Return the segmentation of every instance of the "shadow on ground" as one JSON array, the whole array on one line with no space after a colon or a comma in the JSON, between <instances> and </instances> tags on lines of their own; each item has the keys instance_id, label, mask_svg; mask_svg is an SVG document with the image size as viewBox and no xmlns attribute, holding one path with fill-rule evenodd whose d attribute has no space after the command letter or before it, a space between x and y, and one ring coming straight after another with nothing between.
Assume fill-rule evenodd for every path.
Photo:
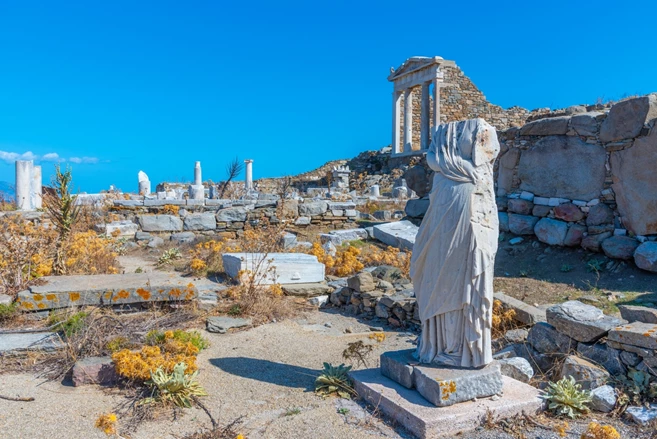
<instances>
[{"instance_id":1,"label":"shadow on ground","mask_svg":"<svg viewBox=\"0 0 657 439\"><path fill-rule=\"evenodd\" d=\"M267 360L242 357L225 357L223 358L214 358L209 360L212 365L217 367L223 371L236 376L292 388L302 388L309 392L314 391L314 383L316 379L320 375L320 371L293 365L278 363Z\"/></svg>"}]
</instances>

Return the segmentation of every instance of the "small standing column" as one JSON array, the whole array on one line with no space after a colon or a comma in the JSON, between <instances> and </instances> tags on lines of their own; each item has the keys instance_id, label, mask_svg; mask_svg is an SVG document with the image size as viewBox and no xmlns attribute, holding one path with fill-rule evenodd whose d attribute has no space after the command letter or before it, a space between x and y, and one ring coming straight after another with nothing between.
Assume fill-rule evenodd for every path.
<instances>
[{"instance_id":1,"label":"small standing column","mask_svg":"<svg viewBox=\"0 0 657 439\"><path fill-rule=\"evenodd\" d=\"M31 188L31 207L34 209L42 209L42 167L38 165L34 165L32 169Z\"/></svg>"},{"instance_id":2,"label":"small standing column","mask_svg":"<svg viewBox=\"0 0 657 439\"><path fill-rule=\"evenodd\" d=\"M412 91L410 88L405 90L404 95L404 152L408 152L412 151L412 137L413 129L412 125L413 119L413 98Z\"/></svg>"},{"instance_id":3,"label":"small standing column","mask_svg":"<svg viewBox=\"0 0 657 439\"><path fill-rule=\"evenodd\" d=\"M202 183L202 177L201 162L196 160L194 170L194 184L189 186L189 198L195 200L204 200L205 196L205 189Z\"/></svg>"},{"instance_id":4,"label":"small standing column","mask_svg":"<svg viewBox=\"0 0 657 439\"><path fill-rule=\"evenodd\" d=\"M429 148L430 131L430 107L429 82L422 83L421 110L421 149L425 150Z\"/></svg>"},{"instance_id":5,"label":"small standing column","mask_svg":"<svg viewBox=\"0 0 657 439\"><path fill-rule=\"evenodd\" d=\"M435 131L441 123L440 115L440 87L441 83L442 83L440 79L437 78L433 80L434 89L433 90L433 111L434 109L433 118L433 130Z\"/></svg>"},{"instance_id":6,"label":"small standing column","mask_svg":"<svg viewBox=\"0 0 657 439\"><path fill-rule=\"evenodd\" d=\"M27 161L19 160L15 162L15 188L16 206L18 210L32 210L31 197L33 161Z\"/></svg>"},{"instance_id":7,"label":"small standing column","mask_svg":"<svg viewBox=\"0 0 657 439\"><path fill-rule=\"evenodd\" d=\"M400 128L401 130L401 116L400 112L401 108L400 101L401 97L401 93L395 90L393 92L392 129L392 150L393 154L397 154L403 152L401 141Z\"/></svg>"},{"instance_id":8,"label":"small standing column","mask_svg":"<svg viewBox=\"0 0 657 439\"><path fill-rule=\"evenodd\" d=\"M140 170L138 173L138 191L139 195L141 195L145 196L150 195L151 191L151 184L147 174Z\"/></svg>"},{"instance_id":9,"label":"small standing column","mask_svg":"<svg viewBox=\"0 0 657 439\"><path fill-rule=\"evenodd\" d=\"M246 165L245 168L245 188L248 192L249 191L253 189L253 180L252 165L253 161L252 159L248 159L244 161Z\"/></svg>"}]
</instances>

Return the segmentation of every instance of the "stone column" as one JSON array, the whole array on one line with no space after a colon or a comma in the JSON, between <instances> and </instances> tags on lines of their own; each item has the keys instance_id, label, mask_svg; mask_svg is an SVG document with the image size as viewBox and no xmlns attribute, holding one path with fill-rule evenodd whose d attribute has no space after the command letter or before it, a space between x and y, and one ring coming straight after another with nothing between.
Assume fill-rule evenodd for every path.
<instances>
[{"instance_id":1,"label":"stone column","mask_svg":"<svg viewBox=\"0 0 657 439\"><path fill-rule=\"evenodd\" d=\"M194 175L194 185L202 185L202 173L200 160L195 162Z\"/></svg>"},{"instance_id":2,"label":"stone column","mask_svg":"<svg viewBox=\"0 0 657 439\"><path fill-rule=\"evenodd\" d=\"M413 99L412 90L409 88L404 91L404 152L408 152L412 151L412 137L413 129L412 125L413 119Z\"/></svg>"},{"instance_id":3,"label":"stone column","mask_svg":"<svg viewBox=\"0 0 657 439\"><path fill-rule=\"evenodd\" d=\"M200 161L196 161L194 169L194 183L188 187L189 198L193 200L205 200L205 189L202 183L202 174Z\"/></svg>"},{"instance_id":4,"label":"stone column","mask_svg":"<svg viewBox=\"0 0 657 439\"><path fill-rule=\"evenodd\" d=\"M430 100L429 89L430 83L428 82L422 83L421 110L421 149L424 150L428 149L430 140Z\"/></svg>"},{"instance_id":5,"label":"stone column","mask_svg":"<svg viewBox=\"0 0 657 439\"><path fill-rule=\"evenodd\" d=\"M147 174L142 171L139 171L138 176L138 191L139 195L150 195L151 191L151 186L150 181L147 175Z\"/></svg>"},{"instance_id":6,"label":"stone column","mask_svg":"<svg viewBox=\"0 0 657 439\"><path fill-rule=\"evenodd\" d=\"M245 160L245 162L246 166L245 167L245 189L248 191L253 189L253 181L252 166L253 160L249 159Z\"/></svg>"},{"instance_id":7,"label":"stone column","mask_svg":"<svg viewBox=\"0 0 657 439\"><path fill-rule=\"evenodd\" d=\"M401 125L400 103L401 93L397 91L393 91L392 128L392 153L397 154L403 152L400 133Z\"/></svg>"},{"instance_id":8,"label":"stone column","mask_svg":"<svg viewBox=\"0 0 657 439\"><path fill-rule=\"evenodd\" d=\"M18 210L32 210L31 199L32 176L33 166L33 161L27 161L19 160L15 162L15 190L16 206Z\"/></svg>"},{"instance_id":9,"label":"stone column","mask_svg":"<svg viewBox=\"0 0 657 439\"><path fill-rule=\"evenodd\" d=\"M437 78L433 80L434 89L433 92L433 107L434 112L433 117L433 130L435 131L441 123L440 115L440 86L442 82Z\"/></svg>"},{"instance_id":10,"label":"stone column","mask_svg":"<svg viewBox=\"0 0 657 439\"><path fill-rule=\"evenodd\" d=\"M31 192L31 205L33 209L42 209L42 167L37 165L32 167Z\"/></svg>"},{"instance_id":11,"label":"stone column","mask_svg":"<svg viewBox=\"0 0 657 439\"><path fill-rule=\"evenodd\" d=\"M379 197L380 195L380 186L375 184L370 187L370 196L375 197Z\"/></svg>"}]
</instances>

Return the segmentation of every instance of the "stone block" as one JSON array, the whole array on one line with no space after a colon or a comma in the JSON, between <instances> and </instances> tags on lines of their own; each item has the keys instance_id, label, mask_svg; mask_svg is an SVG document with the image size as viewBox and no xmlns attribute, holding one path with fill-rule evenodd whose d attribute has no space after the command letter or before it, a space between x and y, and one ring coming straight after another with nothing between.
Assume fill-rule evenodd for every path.
<instances>
[{"instance_id":1,"label":"stone block","mask_svg":"<svg viewBox=\"0 0 657 439\"><path fill-rule=\"evenodd\" d=\"M134 236L139 230L138 225L131 221L125 220L123 221L115 221L105 224L99 225L95 228L101 232L109 236Z\"/></svg>"},{"instance_id":2,"label":"stone block","mask_svg":"<svg viewBox=\"0 0 657 439\"><path fill-rule=\"evenodd\" d=\"M507 205L508 212L513 213L524 215L531 215L534 205L533 201L530 201L518 198L519 199L509 199Z\"/></svg>"},{"instance_id":3,"label":"stone block","mask_svg":"<svg viewBox=\"0 0 657 439\"><path fill-rule=\"evenodd\" d=\"M224 316L215 316L213 317L208 317L206 321L206 329L208 332L224 334L230 329L236 328L240 328L252 325L252 320L248 318L236 318Z\"/></svg>"},{"instance_id":4,"label":"stone block","mask_svg":"<svg viewBox=\"0 0 657 439\"><path fill-rule=\"evenodd\" d=\"M184 225L184 230L189 231L208 231L216 229L216 221L214 213L194 213L186 215L183 221Z\"/></svg>"},{"instance_id":5,"label":"stone block","mask_svg":"<svg viewBox=\"0 0 657 439\"><path fill-rule=\"evenodd\" d=\"M634 260L637 266L641 269L652 272L657 272L657 242L651 241L646 242L638 246L634 254Z\"/></svg>"},{"instance_id":6,"label":"stone block","mask_svg":"<svg viewBox=\"0 0 657 439\"><path fill-rule=\"evenodd\" d=\"M550 206L544 205L535 205L532 210L532 215L536 217L547 217L551 210L552 210Z\"/></svg>"},{"instance_id":7,"label":"stone block","mask_svg":"<svg viewBox=\"0 0 657 439\"><path fill-rule=\"evenodd\" d=\"M622 348L627 350L627 344L648 350L653 350L657 349L657 324L638 322L633 322L628 324L624 324L610 330L608 336L608 341L623 344ZM638 351L639 355L645 356L644 351Z\"/></svg>"},{"instance_id":8,"label":"stone block","mask_svg":"<svg viewBox=\"0 0 657 439\"><path fill-rule=\"evenodd\" d=\"M380 357L380 369L382 375L396 382L409 389L413 388L414 386L413 374L414 366L418 364L416 360L413 357L414 349L407 349L409 350L393 351L384 352Z\"/></svg>"},{"instance_id":9,"label":"stone block","mask_svg":"<svg viewBox=\"0 0 657 439\"><path fill-rule=\"evenodd\" d=\"M583 389L590 390L595 389L605 384L610 377L608 372L592 363L576 356L571 355L571 356L566 357L561 370L560 378L571 376L574 378L577 383L581 385Z\"/></svg>"},{"instance_id":10,"label":"stone block","mask_svg":"<svg viewBox=\"0 0 657 439\"><path fill-rule=\"evenodd\" d=\"M605 255L610 258L628 260L632 259L636 250L640 243L636 239L625 236L613 236L602 241L601 247Z\"/></svg>"},{"instance_id":11,"label":"stone block","mask_svg":"<svg viewBox=\"0 0 657 439\"><path fill-rule=\"evenodd\" d=\"M376 285L373 277L371 273L366 271L362 271L351 277L347 279L348 287L360 293L372 291L376 289Z\"/></svg>"},{"instance_id":12,"label":"stone block","mask_svg":"<svg viewBox=\"0 0 657 439\"><path fill-rule=\"evenodd\" d=\"M530 305L520 300L514 298L503 293L499 292L494 294L494 299L499 300L506 309L511 309L515 311L515 319L527 325L533 325L539 322L546 322L546 316L545 311Z\"/></svg>"},{"instance_id":13,"label":"stone block","mask_svg":"<svg viewBox=\"0 0 657 439\"><path fill-rule=\"evenodd\" d=\"M577 347L577 351L582 357L602 366L613 376L624 375L627 371L620 357L620 351L609 346L603 343L588 344L586 343L579 343Z\"/></svg>"},{"instance_id":14,"label":"stone block","mask_svg":"<svg viewBox=\"0 0 657 439\"><path fill-rule=\"evenodd\" d=\"M619 102L613 105L610 109L607 117L602 123L600 128L599 137L600 141L604 143L630 139L637 137L646 123L650 120L657 117L657 96L653 95L648 95Z\"/></svg>"},{"instance_id":15,"label":"stone block","mask_svg":"<svg viewBox=\"0 0 657 439\"><path fill-rule=\"evenodd\" d=\"M634 422L641 425L645 425L650 423L657 419L657 404L650 404L650 407L640 406L631 406L627 408L625 412L629 417Z\"/></svg>"},{"instance_id":16,"label":"stone block","mask_svg":"<svg viewBox=\"0 0 657 439\"><path fill-rule=\"evenodd\" d=\"M72 382L75 387L90 384L109 386L113 385L118 381L119 377L116 372L111 357L88 357L77 361L72 368Z\"/></svg>"},{"instance_id":17,"label":"stone block","mask_svg":"<svg viewBox=\"0 0 657 439\"><path fill-rule=\"evenodd\" d=\"M614 220L614 214L612 209L605 204L600 203L590 207L586 221L586 226L595 226L607 224L613 224Z\"/></svg>"},{"instance_id":18,"label":"stone block","mask_svg":"<svg viewBox=\"0 0 657 439\"><path fill-rule=\"evenodd\" d=\"M33 333L10 333L0 334L0 354L9 354L17 352L32 351L53 351L65 347L58 334L54 332L35 332Z\"/></svg>"},{"instance_id":19,"label":"stone block","mask_svg":"<svg viewBox=\"0 0 657 439\"><path fill-rule=\"evenodd\" d=\"M618 305L618 308L621 314L622 318L630 322L639 322L657 324L657 309L645 307L646 306Z\"/></svg>"},{"instance_id":20,"label":"stone block","mask_svg":"<svg viewBox=\"0 0 657 439\"><path fill-rule=\"evenodd\" d=\"M534 227L539 220L540 219L532 216L509 213L508 215L509 219L509 228L510 232L516 235L530 235L534 234Z\"/></svg>"},{"instance_id":21,"label":"stone block","mask_svg":"<svg viewBox=\"0 0 657 439\"><path fill-rule=\"evenodd\" d=\"M503 382L499 364L494 362L484 367L477 369L462 369L425 366L415 366L413 371L414 385L420 395L438 407L445 407L479 398L502 394Z\"/></svg>"},{"instance_id":22,"label":"stone block","mask_svg":"<svg viewBox=\"0 0 657 439\"><path fill-rule=\"evenodd\" d=\"M112 205L119 207L137 207L145 205L143 200L114 200Z\"/></svg>"},{"instance_id":23,"label":"stone block","mask_svg":"<svg viewBox=\"0 0 657 439\"><path fill-rule=\"evenodd\" d=\"M399 221L390 223L382 224L374 226L374 238L390 246L405 250L412 250L418 230L419 228L409 221Z\"/></svg>"},{"instance_id":24,"label":"stone block","mask_svg":"<svg viewBox=\"0 0 657 439\"><path fill-rule=\"evenodd\" d=\"M578 341L587 343L593 342L606 335L609 330L625 323L627 321L606 315L599 309L593 306L577 301L568 301L561 304L554 305L546 310L547 322L552 325L563 334L567 334L572 338Z\"/></svg>"},{"instance_id":25,"label":"stone block","mask_svg":"<svg viewBox=\"0 0 657 439\"><path fill-rule=\"evenodd\" d=\"M550 136L541 139L522 154L518 168L518 177L521 182L520 189L529 191L541 197L564 197L570 199L591 199L599 196L603 188L606 175L605 163L606 159L606 150L598 145L588 144L577 137L567 136ZM534 203L539 204L535 198Z\"/></svg>"},{"instance_id":26,"label":"stone block","mask_svg":"<svg viewBox=\"0 0 657 439\"><path fill-rule=\"evenodd\" d=\"M578 135L588 137L595 137L598 131L601 119L604 118L604 113L596 112L588 112L571 116L571 127L576 131Z\"/></svg>"},{"instance_id":27,"label":"stone block","mask_svg":"<svg viewBox=\"0 0 657 439\"><path fill-rule=\"evenodd\" d=\"M587 237L582 238L581 245L584 249L594 252L599 252L601 249L601 245L604 240L612 236L612 232L606 232L598 234L592 235L585 236Z\"/></svg>"},{"instance_id":28,"label":"stone block","mask_svg":"<svg viewBox=\"0 0 657 439\"><path fill-rule=\"evenodd\" d=\"M139 215L138 220L143 232L175 232L183 230L183 221L178 216L168 215Z\"/></svg>"},{"instance_id":29,"label":"stone block","mask_svg":"<svg viewBox=\"0 0 657 439\"><path fill-rule=\"evenodd\" d=\"M311 217L301 216L297 218L295 222L295 225L300 226L307 226L311 224Z\"/></svg>"},{"instance_id":30,"label":"stone block","mask_svg":"<svg viewBox=\"0 0 657 439\"><path fill-rule=\"evenodd\" d=\"M281 285L281 286L286 296L303 297L308 298L326 295L333 289L326 284L321 282L316 283L310 283L288 284Z\"/></svg>"},{"instance_id":31,"label":"stone block","mask_svg":"<svg viewBox=\"0 0 657 439\"><path fill-rule=\"evenodd\" d=\"M189 199L185 200L185 205L188 206L204 206L206 201L202 198L199 199ZM201 194L201 195L195 195L198 196L202 196L202 194L202 192L195 192L195 194Z\"/></svg>"},{"instance_id":32,"label":"stone block","mask_svg":"<svg viewBox=\"0 0 657 439\"><path fill-rule=\"evenodd\" d=\"M329 232L329 235L338 239L340 241L336 242L332 237L331 241L338 245L345 242L360 240L364 240L368 238L368 234L366 230L361 228L356 229L336 230Z\"/></svg>"},{"instance_id":33,"label":"stone block","mask_svg":"<svg viewBox=\"0 0 657 439\"><path fill-rule=\"evenodd\" d=\"M172 233L170 237L170 240L179 245L182 244L186 244L194 242L196 239L196 235L192 232L187 231L187 232Z\"/></svg>"},{"instance_id":34,"label":"stone block","mask_svg":"<svg viewBox=\"0 0 657 439\"><path fill-rule=\"evenodd\" d=\"M564 240L564 245L572 247L579 246L582 242L584 235L587 231L587 229L584 225L574 224L569 227Z\"/></svg>"},{"instance_id":35,"label":"stone block","mask_svg":"<svg viewBox=\"0 0 657 439\"><path fill-rule=\"evenodd\" d=\"M306 202L299 204L298 208L299 212L299 215L304 216L317 216L322 215L327 212L328 208L328 203L325 201L314 201L312 202Z\"/></svg>"},{"instance_id":36,"label":"stone block","mask_svg":"<svg viewBox=\"0 0 657 439\"><path fill-rule=\"evenodd\" d=\"M568 125L570 120L570 116L560 116L558 117L550 117L536 120L528 123L520 128L520 136L542 136L565 135L568 129Z\"/></svg>"},{"instance_id":37,"label":"stone block","mask_svg":"<svg viewBox=\"0 0 657 439\"><path fill-rule=\"evenodd\" d=\"M564 221L571 222L575 222L579 221L584 217L584 213L582 211L579 207L572 203L565 203L558 206L554 208L554 214L555 218L560 219Z\"/></svg>"},{"instance_id":38,"label":"stone block","mask_svg":"<svg viewBox=\"0 0 657 439\"><path fill-rule=\"evenodd\" d=\"M514 357L503 359L497 361L500 365L502 375L515 379L522 382L528 383L534 375L534 370L527 359L520 357Z\"/></svg>"},{"instance_id":39,"label":"stone block","mask_svg":"<svg viewBox=\"0 0 657 439\"><path fill-rule=\"evenodd\" d=\"M421 439L446 438L477 429L489 410L497 418L513 417L522 413L534 414L542 408L543 403L539 396L539 391L531 386L506 377L502 377L504 392L500 399L481 399L439 408L431 405L415 391L404 387L384 376L375 368L352 372L350 375L354 382L356 390L361 397L403 426L415 436Z\"/></svg>"},{"instance_id":40,"label":"stone block","mask_svg":"<svg viewBox=\"0 0 657 439\"><path fill-rule=\"evenodd\" d=\"M565 354L576 348L577 343L571 339L568 335L563 334L551 325L543 322L539 322L530 329L528 336L527 341L538 353L551 355L558 354Z\"/></svg>"},{"instance_id":41,"label":"stone block","mask_svg":"<svg viewBox=\"0 0 657 439\"><path fill-rule=\"evenodd\" d=\"M216 214L216 222L244 222L247 220L248 212L246 207L232 207L225 209L219 210Z\"/></svg>"},{"instance_id":42,"label":"stone block","mask_svg":"<svg viewBox=\"0 0 657 439\"><path fill-rule=\"evenodd\" d=\"M611 412L615 407L617 400L616 393L614 388L608 385L603 385L591 391L591 408L596 411L600 412L607 413Z\"/></svg>"},{"instance_id":43,"label":"stone block","mask_svg":"<svg viewBox=\"0 0 657 439\"><path fill-rule=\"evenodd\" d=\"M536 224L534 228L534 233L541 242L551 245L563 246L568 230L568 226L565 222L548 218L541 218Z\"/></svg>"},{"instance_id":44,"label":"stone block","mask_svg":"<svg viewBox=\"0 0 657 439\"><path fill-rule=\"evenodd\" d=\"M157 248L164 244L164 242L163 238L156 236L149 239L147 245L150 248Z\"/></svg>"},{"instance_id":45,"label":"stone block","mask_svg":"<svg viewBox=\"0 0 657 439\"><path fill-rule=\"evenodd\" d=\"M239 281L239 272L243 270L256 271L256 277L261 285L282 284L296 284L324 282L324 264L319 263L316 256L298 253L224 253L222 256L225 272L232 278Z\"/></svg>"},{"instance_id":46,"label":"stone block","mask_svg":"<svg viewBox=\"0 0 657 439\"><path fill-rule=\"evenodd\" d=\"M417 199L412 199L407 201L405 208L405 212L407 216L414 218L422 218L426 213L429 207L430 202L428 198L421 198Z\"/></svg>"},{"instance_id":47,"label":"stone block","mask_svg":"<svg viewBox=\"0 0 657 439\"><path fill-rule=\"evenodd\" d=\"M390 221L392 218L392 212L388 210L377 210L372 213L372 216L376 219L380 221Z\"/></svg>"}]
</instances>

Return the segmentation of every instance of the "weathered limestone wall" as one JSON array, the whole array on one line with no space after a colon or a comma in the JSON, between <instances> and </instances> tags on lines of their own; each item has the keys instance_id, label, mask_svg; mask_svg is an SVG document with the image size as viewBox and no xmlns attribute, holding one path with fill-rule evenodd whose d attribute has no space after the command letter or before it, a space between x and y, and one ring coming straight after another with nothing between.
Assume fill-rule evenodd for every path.
<instances>
[{"instance_id":1,"label":"weathered limestone wall","mask_svg":"<svg viewBox=\"0 0 657 439\"><path fill-rule=\"evenodd\" d=\"M657 175L654 171L657 165L657 94L620 101L609 108L572 107L566 111L533 120L520 128L512 128L499 133L501 152L496 164L496 187L501 230L518 235L535 235L543 242L553 245L581 246L590 251L603 251L609 258L634 259L640 268L657 272L657 221Z\"/></svg>"}]
</instances>

